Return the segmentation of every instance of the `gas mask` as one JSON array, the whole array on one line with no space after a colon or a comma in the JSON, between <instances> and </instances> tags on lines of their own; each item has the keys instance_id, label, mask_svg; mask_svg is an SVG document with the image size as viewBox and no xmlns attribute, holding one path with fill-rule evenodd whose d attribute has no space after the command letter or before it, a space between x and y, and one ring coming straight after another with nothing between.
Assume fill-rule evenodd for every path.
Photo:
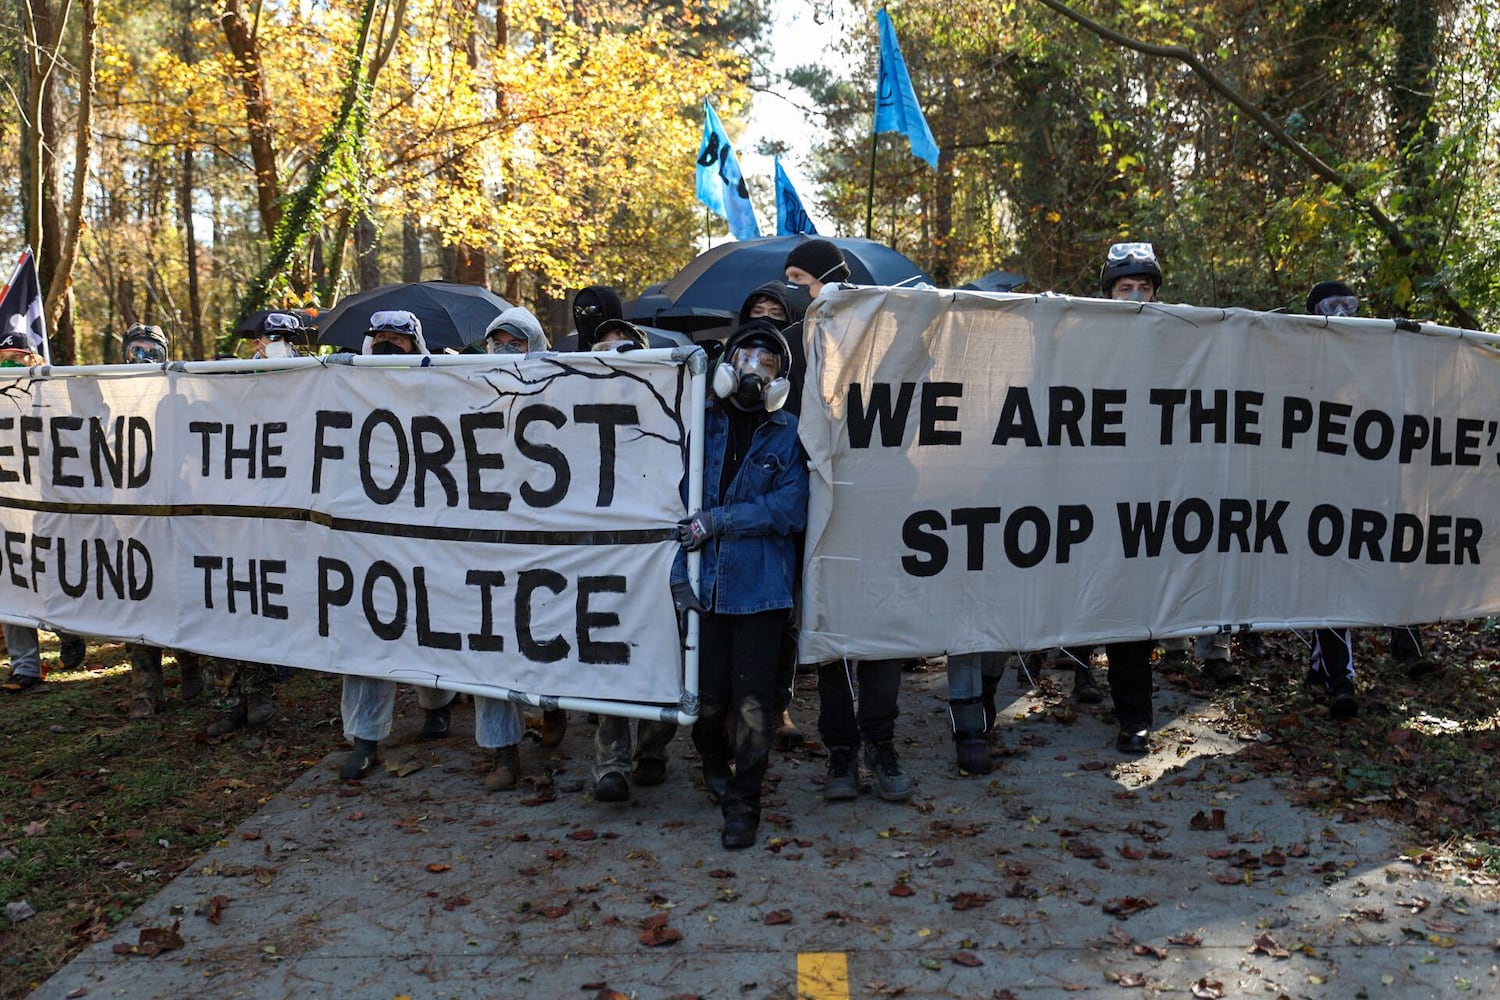
<instances>
[{"instance_id":1,"label":"gas mask","mask_svg":"<svg viewBox=\"0 0 1500 1000\"><path fill-rule=\"evenodd\" d=\"M486 353L492 355L521 355L527 353L526 345L514 340L502 341L492 338L486 340Z\"/></svg>"},{"instance_id":2,"label":"gas mask","mask_svg":"<svg viewBox=\"0 0 1500 1000\"><path fill-rule=\"evenodd\" d=\"M296 351L292 344L278 335L266 335L261 338L262 346L256 350L254 357L258 359L270 359L291 358L296 356Z\"/></svg>"},{"instance_id":3,"label":"gas mask","mask_svg":"<svg viewBox=\"0 0 1500 1000\"><path fill-rule=\"evenodd\" d=\"M134 340L125 345L123 351L124 360L128 363L135 364L140 363L159 364L167 361L166 352L156 341Z\"/></svg>"},{"instance_id":4,"label":"gas mask","mask_svg":"<svg viewBox=\"0 0 1500 1000\"><path fill-rule=\"evenodd\" d=\"M749 412L762 407L768 412L774 412L783 407L790 392L790 382L781 376L782 358L777 350L754 343L734 349L730 356L716 368L713 378L713 390L716 396L727 400L739 409Z\"/></svg>"},{"instance_id":5,"label":"gas mask","mask_svg":"<svg viewBox=\"0 0 1500 1000\"><path fill-rule=\"evenodd\" d=\"M1358 309L1358 300L1356 296L1348 295L1336 295L1323 298L1315 306L1317 314L1330 317L1343 317L1354 316Z\"/></svg>"}]
</instances>

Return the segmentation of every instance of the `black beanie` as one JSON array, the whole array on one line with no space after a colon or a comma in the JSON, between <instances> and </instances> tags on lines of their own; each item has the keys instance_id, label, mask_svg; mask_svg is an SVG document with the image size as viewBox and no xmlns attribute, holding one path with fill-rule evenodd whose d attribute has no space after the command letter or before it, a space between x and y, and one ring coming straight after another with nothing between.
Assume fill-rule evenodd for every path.
<instances>
[{"instance_id":1,"label":"black beanie","mask_svg":"<svg viewBox=\"0 0 1500 1000\"><path fill-rule=\"evenodd\" d=\"M822 239L810 239L796 245L789 253L783 267L798 267L824 283L847 279L851 274L840 247L830 241Z\"/></svg>"},{"instance_id":2,"label":"black beanie","mask_svg":"<svg viewBox=\"0 0 1500 1000\"><path fill-rule=\"evenodd\" d=\"M1306 313L1315 314L1317 304L1325 299L1337 296L1357 297L1353 291L1346 285L1337 281L1325 281L1314 286L1311 290L1306 301Z\"/></svg>"}]
</instances>

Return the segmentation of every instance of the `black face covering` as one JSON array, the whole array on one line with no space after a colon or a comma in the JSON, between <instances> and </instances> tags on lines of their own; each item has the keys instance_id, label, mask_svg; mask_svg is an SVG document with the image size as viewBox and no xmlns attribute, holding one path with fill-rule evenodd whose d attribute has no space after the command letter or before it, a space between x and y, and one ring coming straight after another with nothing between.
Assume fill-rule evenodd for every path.
<instances>
[{"instance_id":1,"label":"black face covering","mask_svg":"<svg viewBox=\"0 0 1500 1000\"><path fill-rule=\"evenodd\" d=\"M736 389L730 400L738 409L750 411L764 407L764 392L765 386L761 379L753 374L747 373L740 375Z\"/></svg>"},{"instance_id":2,"label":"black face covering","mask_svg":"<svg viewBox=\"0 0 1500 1000\"><path fill-rule=\"evenodd\" d=\"M803 315L813 302L810 286L791 283L787 283L787 302L786 306L789 317Z\"/></svg>"},{"instance_id":3,"label":"black face covering","mask_svg":"<svg viewBox=\"0 0 1500 1000\"><path fill-rule=\"evenodd\" d=\"M397 355L404 355L410 352L405 351L398 345L390 341L377 341L372 344L371 351L371 355L380 355L384 356Z\"/></svg>"}]
</instances>

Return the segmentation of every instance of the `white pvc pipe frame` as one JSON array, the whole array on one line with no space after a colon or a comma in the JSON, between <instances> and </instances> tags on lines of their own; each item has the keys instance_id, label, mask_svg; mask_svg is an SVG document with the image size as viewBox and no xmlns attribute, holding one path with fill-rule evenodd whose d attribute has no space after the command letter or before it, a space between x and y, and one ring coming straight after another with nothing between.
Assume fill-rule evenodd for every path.
<instances>
[{"instance_id":1,"label":"white pvc pipe frame","mask_svg":"<svg viewBox=\"0 0 1500 1000\"><path fill-rule=\"evenodd\" d=\"M182 361L153 364L69 366L39 366L9 371L18 377L80 377L84 376L149 377L171 371L198 374L281 371L336 365L383 368L402 367L492 367L523 356L463 355L436 355L427 357L334 355L323 357L210 361ZM409 678L393 675L380 678L464 693L547 710L556 709L690 725L696 721L699 708L700 615L689 612L684 646L682 695L677 707L582 698L535 695L497 686L455 683L433 684L429 675ZM707 379L707 357L701 348L684 346L670 349L646 349L628 353L631 360L684 365L689 372L687 405L689 409L688 511L700 509L703 492L703 442ZM0 622L34 628L55 629L51 623L0 612ZM689 580L696 594L700 579L701 551L687 553ZM561 358L601 358L601 354L557 355ZM139 641L139 637L112 636L127 641Z\"/></svg>"}]
</instances>

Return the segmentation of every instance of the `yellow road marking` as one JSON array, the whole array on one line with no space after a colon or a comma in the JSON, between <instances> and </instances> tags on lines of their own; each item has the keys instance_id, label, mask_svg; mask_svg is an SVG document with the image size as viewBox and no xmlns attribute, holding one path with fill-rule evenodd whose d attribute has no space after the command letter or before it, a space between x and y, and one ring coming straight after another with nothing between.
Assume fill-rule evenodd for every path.
<instances>
[{"instance_id":1,"label":"yellow road marking","mask_svg":"<svg viewBox=\"0 0 1500 1000\"><path fill-rule=\"evenodd\" d=\"M849 1000L847 958L844 953L798 953L798 1000Z\"/></svg>"}]
</instances>

